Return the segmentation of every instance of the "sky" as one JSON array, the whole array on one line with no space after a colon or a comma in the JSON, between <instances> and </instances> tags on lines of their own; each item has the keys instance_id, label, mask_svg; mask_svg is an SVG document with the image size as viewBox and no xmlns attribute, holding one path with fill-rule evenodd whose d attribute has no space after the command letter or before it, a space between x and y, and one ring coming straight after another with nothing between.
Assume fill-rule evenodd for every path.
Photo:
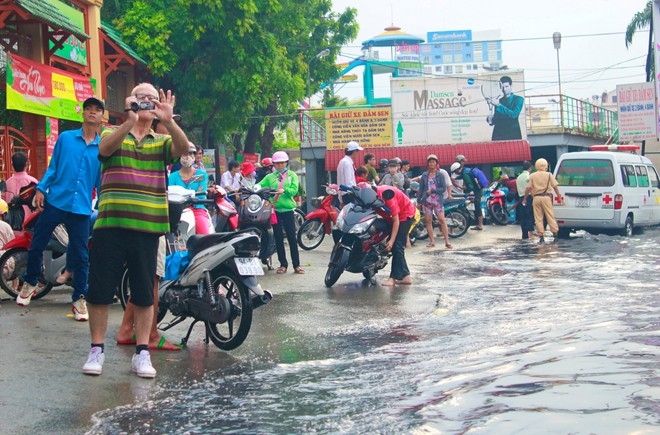
<instances>
[{"instance_id":1,"label":"sky","mask_svg":"<svg viewBox=\"0 0 660 435\"><path fill-rule=\"evenodd\" d=\"M501 29L503 64L512 69L525 69L526 95L557 94L557 58L551 37L554 32L562 32L562 42L559 54L563 94L586 100L605 91L613 91L617 84L645 82L644 69L648 30L638 31L631 46L626 48L623 33L636 12L643 10L647 0L555 0L551 1L529 0L405 0L333 0L333 9L338 12L348 7L356 8L360 30L357 39L341 49L344 56L337 61L344 62L360 55L361 42L382 32L385 27L394 23L404 31L425 38L428 31L460 30L469 29L474 31ZM361 78L359 82L347 84L336 93L342 97L357 98L362 96ZM375 82L375 96L389 96L389 82L384 77ZM619 34L587 37L567 37L572 35L601 34L619 32ZM548 39L521 41L505 41L511 39L544 38ZM357 74L361 77L362 69L356 69Z\"/></svg>"}]
</instances>

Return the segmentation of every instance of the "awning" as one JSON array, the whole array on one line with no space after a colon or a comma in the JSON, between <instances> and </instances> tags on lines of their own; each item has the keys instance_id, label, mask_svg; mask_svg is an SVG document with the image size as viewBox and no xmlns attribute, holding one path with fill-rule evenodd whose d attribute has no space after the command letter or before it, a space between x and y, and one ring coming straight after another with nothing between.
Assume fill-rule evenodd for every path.
<instances>
[{"instance_id":1,"label":"awning","mask_svg":"<svg viewBox=\"0 0 660 435\"><path fill-rule=\"evenodd\" d=\"M54 29L61 29L69 32L81 41L85 41L91 37L89 36L66 16L61 13L55 6L44 0L15 0L16 5L17 5L32 15L47 23Z\"/></svg>"},{"instance_id":2,"label":"awning","mask_svg":"<svg viewBox=\"0 0 660 435\"><path fill-rule=\"evenodd\" d=\"M371 153L375 155L377 160L384 159L391 159L397 157L410 161L412 167L426 167L426 159L429 154L434 154L438 157L440 166L448 166L455 161L456 155L463 154L467 159L470 165L475 164L488 164L520 162L531 159L531 149L527 140L513 140L511 141L495 141L472 143L414 146L407 146L371 148L359 152L358 163L362 164L364 154ZM325 158L325 170L335 172L340 159L345 155L343 149L326 151Z\"/></svg>"},{"instance_id":3,"label":"awning","mask_svg":"<svg viewBox=\"0 0 660 435\"><path fill-rule=\"evenodd\" d=\"M114 42L128 55L138 61L145 65L148 63L142 58L123 40L119 31L112 27L109 23L102 21L101 26L102 31Z\"/></svg>"}]
</instances>

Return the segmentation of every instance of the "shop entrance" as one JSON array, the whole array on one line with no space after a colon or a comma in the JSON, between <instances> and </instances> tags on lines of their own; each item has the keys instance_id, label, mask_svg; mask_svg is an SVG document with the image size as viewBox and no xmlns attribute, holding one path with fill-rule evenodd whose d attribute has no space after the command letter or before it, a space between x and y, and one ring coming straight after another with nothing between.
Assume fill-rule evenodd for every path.
<instances>
[{"instance_id":1,"label":"shop entrance","mask_svg":"<svg viewBox=\"0 0 660 435\"><path fill-rule=\"evenodd\" d=\"M11 157L15 152L22 151L28 156L29 163L31 168L36 168L36 156L34 144L26 135L19 130L11 126L4 125L0 125L0 180L5 180L13 174L13 168L11 162Z\"/></svg>"}]
</instances>

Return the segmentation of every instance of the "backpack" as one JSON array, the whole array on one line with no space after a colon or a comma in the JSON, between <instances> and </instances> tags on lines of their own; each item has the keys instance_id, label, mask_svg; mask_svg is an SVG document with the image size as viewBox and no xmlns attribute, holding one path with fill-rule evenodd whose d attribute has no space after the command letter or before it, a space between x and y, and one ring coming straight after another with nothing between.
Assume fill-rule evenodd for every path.
<instances>
[{"instance_id":1,"label":"backpack","mask_svg":"<svg viewBox=\"0 0 660 435\"><path fill-rule=\"evenodd\" d=\"M477 181L481 188L485 188L489 186L489 182L487 177L486 176L483 171L482 171L478 168L474 167L476 168L472 168L471 173L473 179Z\"/></svg>"},{"instance_id":2,"label":"backpack","mask_svg":"<svg viewBox=\"0 0 660 435\"><path fill-rule=\"evenodd\" d=\"M5 217L5 222L9 224L13 230L18 231L22 230L22 226L25 216L23 206L15 202L11 202L9 206L8 211Z\"/></svg>"}]
</instances>

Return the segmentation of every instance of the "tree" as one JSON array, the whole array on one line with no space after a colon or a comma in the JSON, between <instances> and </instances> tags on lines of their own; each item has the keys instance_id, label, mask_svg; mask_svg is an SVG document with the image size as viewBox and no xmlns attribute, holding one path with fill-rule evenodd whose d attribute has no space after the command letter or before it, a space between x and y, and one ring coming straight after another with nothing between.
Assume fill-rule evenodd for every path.
<instances>
[{"instance_id":1,"label":"tree","mask_svg":"<svg viewBox=\"0 0 660 435\"><path fill-rule=\"evenodd\" d=\"M175 89L177 96L177 111L183 114L186 130L195 129L202 143L209 146L216 137L228 143L245 133L244 152L255 152L259 144L267 154L273 142L275 128L283 123L309 91L306 85L309 73L311 91L318 89L319 83L332 79L338 72L334 62L341 46L357 35L356 12L350 8L340 14L332 12L331 0L234 0L230 2L218 0L107 0L102 12L104 19L111 20L131 46L148 61L149 67L161 86ZM316 53L327 48L331 53L327 58L315 58Z\"/></svg>"},{"instance_id":2,"label":"tree","mask_svg":"<svg viewBox=\"0 0 660 435\"><path fill-rule=\"evenodd\" d=\"M645 69L647 82L651 81L654 69L653 32L653 23L652 16L653 0L649 0L643 10L635 14L627 27L625 35L625 42L627 49L631 43L632 44L633 37L637 30L649 28L648 46L646 64Z\"/></svg>"}]
</instances>

